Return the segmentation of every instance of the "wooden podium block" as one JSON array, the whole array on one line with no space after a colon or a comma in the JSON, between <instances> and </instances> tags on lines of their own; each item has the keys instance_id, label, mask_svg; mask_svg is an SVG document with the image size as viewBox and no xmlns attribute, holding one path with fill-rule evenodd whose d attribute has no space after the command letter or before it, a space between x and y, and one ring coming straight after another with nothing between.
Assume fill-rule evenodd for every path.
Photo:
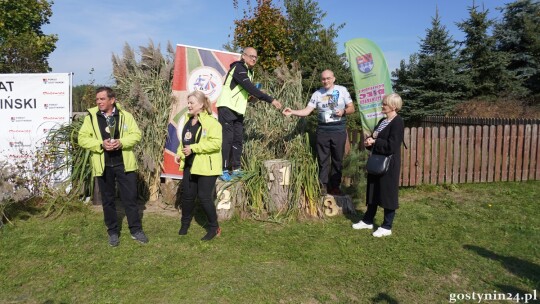
<instances>
[{"instance_id":1,"label":"wooden podium block","mask_svg":"<svg viewBox=\"0 0 540 304\"><path fill-rule=\"evenodd\" d=\"M218 221L229 220L234 215L235 209L235 202L236 200L233 194L237 193L236 188L241 183L235 183L225 182L218 179L216 183L216 190L217 196L216 205L216 209L218 217Z\"/></svg>"},{"instance_id":2,"label":"wooden podium block","mask_svg":"<svg viewBox=\"0 0 540 304\"><path fill-rule=\"evenodd\" d=\"M347 195L341 196L326 195L322 198L323 202L323 209L326 216L332 217L337 215L350 214L356 214L356 210L352 202L351 197Z\"/></svg>"},{"instance_id":3,"label":"wooden podium block","mask_svg":"<svg viewBox=\"0 0 540 304\"><path fill-rule=\"evenodd\" d=\"M268 173L268 185L270 202L268 205L269 213L281 213L287 211L289 204L289 193L291 169L291 162L287 160L279 159L265 161L263 163Z\"/></svg>"}]
</instances>

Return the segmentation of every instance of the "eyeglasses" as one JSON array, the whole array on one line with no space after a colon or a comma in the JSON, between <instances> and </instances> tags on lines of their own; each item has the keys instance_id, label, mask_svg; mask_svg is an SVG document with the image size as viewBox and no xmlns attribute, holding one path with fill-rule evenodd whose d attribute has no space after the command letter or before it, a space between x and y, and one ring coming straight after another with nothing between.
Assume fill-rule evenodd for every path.
<instances>
[{"instance_id":1,"label":"eyeglasses","mask_svg":"<svg viewBox=\"0 0 540 304\"><path fill-rule=\"evenodd\" d=\"M256 55L250 55L245 53L243 54L249 57L254 60L257 60L258 58L258 56Z\"/></svg>"},{"instance_id":2,"label":"eyeglasses","mask_svg":"<svg viewBox=\"0 0 540 304\"><path fill-rule=\"evenodd\" d=\"M327 81L332 79L332 77L328 77L324 78L321 78L321 81Z\"/></svg>"}]
</instances>

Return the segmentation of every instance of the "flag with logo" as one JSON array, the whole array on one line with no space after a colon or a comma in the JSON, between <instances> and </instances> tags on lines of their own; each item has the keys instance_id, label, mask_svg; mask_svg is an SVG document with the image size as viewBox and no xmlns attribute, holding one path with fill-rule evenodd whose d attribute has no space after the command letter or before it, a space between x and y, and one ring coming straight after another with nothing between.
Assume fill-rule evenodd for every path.
<instances>
[{"instance_id":1,"label":"flag with logo","mask_svg":"<svg viewBox=\"0 0 540 304\"><path fill-rule=\"evenodd\" d=\"M176 49L172 89L176 102L172 107L171 112L169 117L167 138L165 143L164 156L164 162L161 176L181 179L183 175L179 170L179 164L175 162L175 156L180 143L182 128L184 124L183 118L187 110L187 95L196 90L203 91L212 103L214 114L217 118L217 113L215 104L221 92L225 76L229 69L231 63L240 59L240 54L197 47L177 44Z\"/></svg>"},{"instance_id":2,"label":"flag with logo","mask_svg":"<svg viewBox=\"0 0 540 304\"><path fill-rule=\"evenodd\" d=\"M381 112L382 108L382 98L386 95L393 93L390 76L385 58L379 47L373 41L363 38L351 39L345 43L346 55L349 62L353 80L360 114L362 123L363 133L367 135L372 133L377 123L385 115Z\"/></svg>"}]
</instances>

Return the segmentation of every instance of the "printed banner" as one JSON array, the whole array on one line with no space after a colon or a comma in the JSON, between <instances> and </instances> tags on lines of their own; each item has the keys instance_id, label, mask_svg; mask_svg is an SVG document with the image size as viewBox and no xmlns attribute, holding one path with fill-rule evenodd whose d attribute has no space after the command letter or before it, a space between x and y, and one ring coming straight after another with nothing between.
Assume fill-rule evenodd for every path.
<instances>
[{"instance_id":1,"label":"printed banner","mask_svg":"<svg viewBox=\"0 0 540 304\"><path fill-rule=\"evenodd\" d=\"M35 153L41 146L47 138L49 131L69 122L71 117L71 91L72 75L68 73L49 73L47 74L0 74L0 129L4 130L0 135L0 161L16 165L24 164L28 170L32 171ZM67 176L67 172L55 176L53 182L61 181ZM40 167L44 172L52 168ZM55 161L64 161L60 159Z\"/></svg>"},{"instance_id":2,"label":"printed banner","mask_svg":"<svg viewBox=\"0 0 540 304\"><path fill-rule=\"evenodd\" d=\"M367 39L360 38L350 40L345 43L346 53L349 62L355 89L359 111L361 117L363 133L367 135L372 133L377 123L385 115L381 112L382 108L382 98L386 95L393 93L390 76L385 58L379 47L373 42Z\"/></svg>"},{"instance_id":3,"label":"printed banner","mask_svg":"<svg viewBox=\"0 0 540 304\"><path fill-rule=\"evenodd\" d=\"M172 93L176 98L176 103L172 108L169 118L167 139L165 144L164 155L164 163L161 177L167 177L181 179L183 175L179 168L179 164L175 162L175 156L180 142L184 116L187 110L187 95L191 92L197 90L203 91L208 97L212 103L214 114L217 118L217 112L215 104L221 92L224 80L231 63L240 59L240 54L228 52L183 45L178 44L176 48Z\"/></svg>"}]
</instances>

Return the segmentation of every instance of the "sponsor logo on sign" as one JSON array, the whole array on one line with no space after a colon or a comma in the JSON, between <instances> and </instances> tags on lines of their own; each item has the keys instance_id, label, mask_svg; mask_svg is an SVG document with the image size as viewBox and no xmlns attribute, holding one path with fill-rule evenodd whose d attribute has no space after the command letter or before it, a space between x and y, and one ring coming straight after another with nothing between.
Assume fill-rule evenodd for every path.
<instances>
[{"instance_id":1,"label":"sponsor logo on sign","mask_svg":"<svg viewBox=\"0 0 540 304\"><path fill-rule=\"evenodd\" d=\"M25 117L24 117L11 117L11 122L30 122L33 120Z\"/></svg>"},{"instance_id":2,"label":"sponsor logo on sign","mask_svg":"<svg viewBox=\"0 0 540 304\"><path fill-rule=\"evenodd\" d=\"M25 144L25 143L21 141L17 141L15 142L9 142L10 147L29 147L32 145L28 144Z\"/></svg>"},{"instance_id":3,"label":"sponsor logo on sign","mask_svg":"<svg viewBox=\"0 0 540 304\"><path fill-rule=\"evenodd\" d=\"M51 77L47 78L43 78L43 83L46 84L62 84L65 82L62 80L57 79L59 78L54 78Z\"/></svg>"},{"instance_id":4,"label":"sponsor logo on sign","mask_svg":"<svg viewBox=\"0 0 540 304\"><path fill-rule=\"evenodd\" d=\"M65 107L66 106L59 104L55 104L51 103L49 104L44 104L44 108L47 109L64 109Z\"/></svg>"},{"instance_id":5,"label":"sponsor logo on sign","mask_svg":"<svg viewBox=\"0 0 540 304\"><path fill-rule=\"evenodd\" d=\"M7 156L12 159L22 159L34 157L32 155L20 154L11 154Z\"/></svg>"},{"instance_id":6,"label":"sponsor logo on sign","mask_svg":"<svg viewBox=\"0 0 540 304\"><path fill-rule=\"evenodd\" d=\"M372 86L364 88L358 91L357 94L360 104L365 104L375 102L379 105L380 105L380 101L381 101L385 94L385 85L383 84L377 84Z\"/></svg>"},{"instance_id":7,"label":"sponsor logo on sign","mask_svg":"<svg viewBox=\"0 0 540 304\"><path fill-rule=\"evenodd\" d=\"M373 57L371 53L367 53L369 54L362 55L357 57L356 59L358 68L360 72L364 73L368 73L373 69L374 65Z\"/></svg>"},{"instance_id":8,"label":"sponsor logo on sign","mask_svg":"<svg viewBox=\"0 0 540 304\"><path fill-rule=\"evenodd\" d=\"M211 67L205 66L195 69L190 75L188 81L188 87L190 92L197 91L195 90L201 91L212 101L216 100L221 92L222 88L222 79L220 73L215 69Z\"/></svg>"}]
</instances>

